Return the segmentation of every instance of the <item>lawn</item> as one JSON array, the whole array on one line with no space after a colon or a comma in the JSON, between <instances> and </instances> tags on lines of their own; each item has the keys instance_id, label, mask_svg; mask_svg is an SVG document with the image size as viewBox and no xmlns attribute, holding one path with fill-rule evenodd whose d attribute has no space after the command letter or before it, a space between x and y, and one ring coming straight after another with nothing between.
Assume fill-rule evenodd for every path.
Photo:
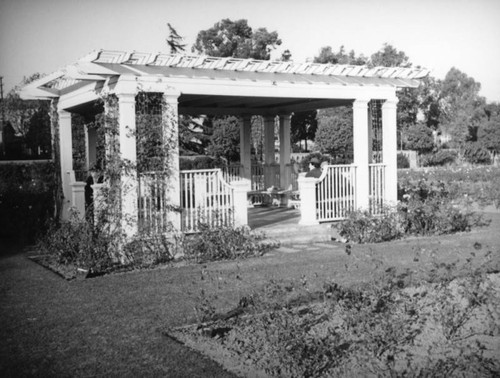
<instances>
[{"instance_id":1,"label":"lawn","mask_svg":"<svg viewBox=\"0 0 500 378\"><path fill-rule=\"evenodd\" d=\"M0 320L3 326L0 332L1 376L178 376L182 377L233 376L218 363L166 336L169 330L197 322L209 311L224 313L235 307L241 299L259 291L271 281L280 282L288 281L305 282L310 291L322 290L324 282L334 282L343 287L352 287L371 280L380 272L392 267L398 271L409 269L414 272L414 279L426 275L442 262L445 267L456 262L454 275L487 262L490 270L498 270L500 266L500 213L486 214L492 221L489 226L461 234L406 239L388 243L353 245L346 251L346 245L332 242L303 245L273 251L261 257L240 261L227 261L116 274L90 279L66 280L26 258L28 253L7 255L0 260Z\"/></svg>"}]
</instances>

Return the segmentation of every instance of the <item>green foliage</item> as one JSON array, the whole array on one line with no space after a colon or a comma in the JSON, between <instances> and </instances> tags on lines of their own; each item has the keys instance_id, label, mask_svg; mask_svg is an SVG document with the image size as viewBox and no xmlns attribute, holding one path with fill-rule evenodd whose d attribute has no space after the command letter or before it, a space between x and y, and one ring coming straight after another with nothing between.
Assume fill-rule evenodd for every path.
<instances>
[{"instance_id":1,"label":"green foliage","mask_svg":"<svg viewBox=\"0 0 500 378\"><path fill-rule=\"evenodd\" d=\"M314 111L298 112L294 112L291 118L291 143L294 144L302 141L313 140L315 136L317 129L317 112L315 109Z\"/></svg>"},{"instance_id":2,"label":"green foliage","mask_svg":"<svg viewBox=\"0 0 500 378\"><path fill-rule=\"evenodd\" d=\"M394 47L388 43L384 43L383 47L377 52L371 55L370 62L369 61L370 66L375 67L379 66L386 67L410 67L411 63L409 62L409 58L403 51L399 51Z\"/></svg>"},{"instance_id":3,"label":"green foliage","mask_svg":"<svg viewBox=\"0 0 500 378\"><path fill-rule=\"evenodd\" d=\"M26 242L32 242L39 234L44 232L46 225L54 215L55 205L55 186L53 180L55 168L53 163L47 162L31 163L0 165L0 236L17 238Z\"/></svg>"},{"instance_id":4,"label":"green foliage","mask_svg":"<svg viewBox=\"0 0 500 378\"><path fill-rule=\"evenodd\" d=\"M169 30L169 35L166 41L170 48L170 52L171 54L175 54L181 51L184 51L187 45L182 43L182 42L184 38L179 35L174 27L172 27L170 23L166 23Z\"/></svg>"},{"instance_id":5,"label":"green foliage","mask_svg":"<svg viewBox=\"0 0 500 378\"><path fill-rule=\"evenodd\" d=\"M468 163L475 164L491 164L491 158L489 153L487 149L477 142L467 143L464 148L463 153L464 158Z\"/></svg>"},{"instance_id":6,"label":"green foliage","mask_svg":"<svg viewBox=\"0 0 500 378\"><path fill-rule=\"evenodd\" d=\"M236 259L262 255L270 249L274 248L277 246L263 241L264 236L259 234L251 233L249 229L244 227L236 228L226 227L210 228L204 224L200 224L200 233L192 235L186 238L184 242L184 255L186 259L201 263L209 261Z\"/></svg>"},{"instance_id":7,"label":"green foliage","mask_svg":"<svg viewBox=\"0 0 500 378\"><path fill-rule=\"evenodd\" d=\"M200 31L197 36L196 41L193 47L193 51L211 56L222 57L248 58L266 60L270 60L270 53L276 46L281 44L277 31L268 32L266 28L260 28L255 31L249 26L247 20L243 19L232 21L229 19L223 19L212 27L206 30Z\"/></svg>"},{"instance_id":8,"label":"green foliage","mask_svg":"<svg viewBox=\"0 0 500 378\"><path fill-rule=\"evenodd\" d=\"M230 162L239 161L240 157L239 145L240 139L240 130L238 117L229 116L222 118L218 118L213 121L213 134L211 138L210 144L207 149L208 154L217 158L223 158Z\"/></svg>"},{"instance_id":9,"label":"green foliage","mask_svg":"<svg viewBox=\"0 0 500 378\"><path fill-rule=\"evenodd\" d=\"M453 164L455 163L458 157L458 154L456 150L442 149L435 152L421 156L421 165L424 167L443 166Z\"/></svg>"},{"instance_id":10,"label":"green foliage","mask_svg":"<svg viewBox=\"0 0 500 378\"><path fill-rule=\"evenodd\" d=\"M210 338L209 346L219 345L257 375L289 377L414 376L434 376L444 373L448 376L492 376L500 367L500 362L494 354L495 348L488 340L499 335L494 313L498 308L498 292L495 277L485 274L485 267L467 271L465 277L453 278L460 274L454 263L444 269L436 262L431 281L415 281L411 269L400 271L393 267L380 271L374 266L375 278L368 283L349 288L343 287L334 282L324 282L322 291L312 290L306 277L296 280L271 280L262 288L247 296L241 298L237 308L224 315L217 314L215 306L205 295L200 308L204 322L188 335L194 343L204 343Z\"/></svg>"},{"instance_id":11,"label":"green foliage","mask_svg":"<svg viewBox=\"0 0 500 378\"><path fill-rule=\"evenodd\" d=\"M397 156L397 168L400 169L405 169L410 167L410 163L408 159L404 154L400 153Z\"/></svg>"},{"instance_id":12,"label":"green foliage","mask_svg":"<svg viewBox=\"0 0 500 378\"><path fill-rule=\"evenodd\" d=\"M498 154L500 151L500 117L498 114L494 119L493 117L485 124L479 128L478 133L478 142L480 142L483 147Z\"/></svg>"},{"instance_id":13,"label":"green foliage","mask_svg":"<svg viewBox=\"0 0 500 378\"><path fill-rule=\"evenodd\" d=\"M323 153L331 155L333 157L342 157L347 160L353 156L353 141L352 118L352 109L346 108L335 108L327 111L320 111L318 115L318 129L315 138L315 144L317 149Z\"/></svg>"},{"instance_id":14,"label":"green foliage","mask_svg":"<svg viewBox=\"0 0 500 378\"><path fill-rule=\"evenodd\" d=\"M368 211L355 211L348 214L347 218L340 222L337 227L341 236L352 242L359 243L374 243L388 241L400 238L404 235L404 229L398 212L386 208L382 215L373 215Z\"/></svg>"},{"instance_id":15,"label":"green foliage","mask_svg":"<svg viewBox=\"0 0 500 378\"><path fill-rule=\"evenodd\" d=\"M406 140L406 148L412 150L418 151L420 153L424 153L432 151L434 147L434 140L432 130L423 123L418 123L411 126L406 130L404 135Z\"/></svg>"},{"instance_id":16,"label":"green foliage","mask_svg":"<svg viewBox=\"0 0 500 378\"><path fill-rule=\"evenodd\" d=\"M57 264L68 265L72 265L95 272L100 272L106 269L112 265L110 249L113 242L106 233L102 232L85 221L80 220L78 214L72 212L69 220L58 224L53 224L45 236L38 241L37 246L40 253L54 258Z\"/></svg>"},{"instance_id":17,"label":"green foliage","mask_svg":"<svg viewBox=\"0 0 500 378\"><path fill-rule=\"evenodd\" d=\"M321 48L319 55L314 58L314 62L317 63L328 64L326 63L335 64L361 65L366 64L367 58L362 55L357 57L353 49L347 54L343 45L339 48L338 52L334 53L331 46L326 46Z\"/></svg>"},{"instance_id":18,"label":"green foliage","mask_svg":"<svg viewBox=\"0 0 500 378\"><path fill-rule=\"evenodd\" d=\"M396 209L385 209L381 215L373 215L369 212L357 211L351 212L346 219L337 224L340 235L350 241L358 243L371 243L387 241L401 238L408 235L437 235L468 231L473 227L486 225L481 215L470 210L470 203L462 201L459 203L454 201L455 197L449 193L452 189L445 183L437 180L416 180L408 179L399 181L398 190L399 203Z\"/></svg>"}]
</instances>

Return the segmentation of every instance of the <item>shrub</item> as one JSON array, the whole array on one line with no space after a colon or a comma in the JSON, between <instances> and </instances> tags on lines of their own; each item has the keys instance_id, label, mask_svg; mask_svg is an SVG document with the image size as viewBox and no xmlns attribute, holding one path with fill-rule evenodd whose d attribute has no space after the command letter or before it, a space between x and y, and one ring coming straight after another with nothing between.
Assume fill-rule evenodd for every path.
<instances>
[{"instance_id":1,"label":"shrub","mask_svg":"<svg viewBox=\"0 0 500 378\"><path fill-rule=\"evenodd\" d=\"M265 243L263 239L263 235L251 233L249 229L245 227L238 228L222 227L211 229L206 225L202 224L200 226L201 232L185 238L183 249L185 258L200 263L210 261L234 259L262 255L268 250L276 246L271 243Z\"/></svg>"},{"instance_id":2,"label":"shrub","mask_svg":"<svg viewBox=\"0 0 500 378\"><path fill-rule=\"evenodd\" d=\"M425 167L430 166L440 166L449 165L455 163L458 155L456 150L441 149L437 152L421 156L421 165Z\"/></svg>"},{"instance_id":3,"label":"shrub","mask_svg":"<svg viewBox=\"0 0 500 378\"><path fill-rule=\"evenodd\" d=\"M340 235L353 242L358 243L373 243L393 240L401 237L403 232L398 213L386 208L382 215L373 215L367 211L355 211L348 214L347 218L337 225Z\"/></svg>"},{"instance_id":4,"label":"shrub","mask_svg":"<svg viewBox=\"0 0 500 378\"><path fill-rule=\"evenodd\" d=\"M491 164L491 158L489 153L487 149L477 143L470 143L465 146L463 154L464 158L468 163L475 164Z\"/></svg>"},{"instance_id":5,"label":"shrub","mask_svg":"<svg viewBox=\"0 0 500 378\"><path fill-rule=\"evenodd\" d=\"M51 226L46 235L39 240L37 246L41 254L45 254L54 258L57 264L68 265L73 265L96 272L103 271L113 264L110 255L109 250L111 247L111 240L105 233L101 232L85 221L80 220L76 212L71 212L69 220Z\"/></svg>"},{"instance_id":6,"label":"shrub","mask_svg":"<svg viewBox=\"0 0 500 378\"><path fill-rule=\"evenodd\" d=\"M400 153L400 154L397 155L397 168L400 169L405 169L410 167L410 163L408 159L405 155Z\"/></svg>"},{"instance_id":7,"label":"shrub","mask_svg":"<svg viewBox=\"0 0 500 378\"><path fill-rule=\"evenodd\" d=\"M38 234L42 234L48 221L54 214L55 203L54 198L54 165L50 162L31 163L0 165L0 237L13 237L28 242L33 242Z\"/></svg>"}]
</instances>

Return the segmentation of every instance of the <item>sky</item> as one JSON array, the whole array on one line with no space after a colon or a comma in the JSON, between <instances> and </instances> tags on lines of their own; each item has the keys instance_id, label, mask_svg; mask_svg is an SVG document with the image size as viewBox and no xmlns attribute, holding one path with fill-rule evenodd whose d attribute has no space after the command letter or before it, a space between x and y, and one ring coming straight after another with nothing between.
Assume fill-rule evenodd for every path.
<instances>
[{"instance_id":1,"label":"sky","mask_svg":"<svg viewBox=\"0 0 500 378\"><path fill-rule=\"evenodd\" d=\"M278 58L285 49L290 49L294 62L303 62L318 55L322 47L331 46L335 52L343 45L347 51L354 50L357 55L369 56L379 50L387 43L406 53L412 63L430 69L432 76L442 80L451 68L455 67L481 84L480 94L490 102L500 102L500 0L217 0L0 0L0 76L4 76L4 95L24 78L36 72L48 74L73 63L93 51L101 49L146 52L170 52L165 40L168 36L167 22L172 25L191 48L199 31L207 29L226 17L232 20L246 19L253 30L263 26L269 31L277 31L282 42L273 55Z\"/></svg>"}]
</instances>

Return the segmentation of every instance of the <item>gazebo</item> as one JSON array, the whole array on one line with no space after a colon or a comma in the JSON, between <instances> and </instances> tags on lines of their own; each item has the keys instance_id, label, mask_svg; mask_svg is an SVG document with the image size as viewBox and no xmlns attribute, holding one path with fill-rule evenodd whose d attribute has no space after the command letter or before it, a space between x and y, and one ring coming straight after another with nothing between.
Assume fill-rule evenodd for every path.
<instances>
[{"instance_id":1,"label":"gazebo","mask_svg":"<svg viewBox=\"0 0 500 378\"><path fill-rule=\"evenodd\" d=\"M73 166L72 115L95 112L95 105L106 96L112 96L117 100L105 102L101 111L116 123L115 138L106 137L107 152L113 144L115 153L124 160L133 164L137 161L137 98L140 93L150 93L161 97L160 122L164 137L169 139L168 179L153 172L122 172L118 185L121 189L115 202L128 222L121 224L127 235L143 232L160 232L165 219L181 231L195 231L197 222L213 218L234 225L247 225L247 195L251 188L251 117L258 114L264 118L264 179L266 186L278 186L285 191L290 187L290 118L294 112L350 105L353 110L353 136L354 162L348 166L329 166L320 179L298 178L302 225L343 218L348 209L375 209L381 204L397 203L397 171L396 92L398 88L417 87L420 79L429 74L426 69L374 67L210 57L100 50L93 52L63 69L31 83L22 90L23 99L52 99L52 128L58 131L60 150L60 169L64 199L62 217L67 218L70 206L84 211L84 182L75 175ZM240 169L236 174L214 170L187 172L179 172L178 114L236 115L240 117ZM97 134L95 128L84 127L87 169L96 161ZM274 125L279 118L279 172L269 168L275 165L275 146ZM372 149L375 122L381 149L376 155ZM165 202L181 208L181 212L168 212ZM373 109L379 109L378 117L374 116ZM99 193L99 183L93 187Z\"/></svg>"}]
</instances>

